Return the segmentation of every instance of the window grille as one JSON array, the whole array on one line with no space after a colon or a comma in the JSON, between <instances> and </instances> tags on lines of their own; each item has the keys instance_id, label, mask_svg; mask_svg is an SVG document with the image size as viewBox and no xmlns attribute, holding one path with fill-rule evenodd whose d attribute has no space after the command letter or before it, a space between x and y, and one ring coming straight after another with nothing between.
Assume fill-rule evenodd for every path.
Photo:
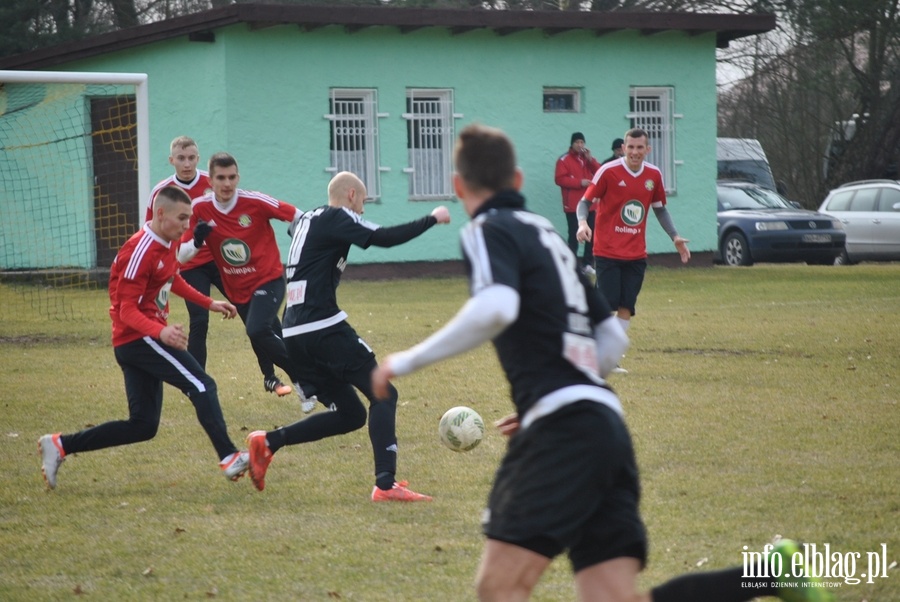
<instances>
[{"instance_id":1,"label":"window grille","mask_svg":"<svg viewBox=\"0 0 900 602\"><path fill-rule=\"evenodd\" d=\"M358 176L367 187L367 199L376 199L380 197L380 177L378 131L377 118L387 116L377 113L377 92L373 89L332 89L330 93L329 106L330 112L324 117L330 121L330 167L326 170L333 173L348 171Z\"/></svg>"},{"instance_id":2,"label":"window grille","mask_svg":"<svg viewBox=\"0 0 900 602\"><path fill-rule=\"evenodd\" d=\"M451 90L422 89L407 89L407 112L402 115L407 121L408 155L409 167L404 170L409 176L409 199L414 200L425 200L449 198L453 196L452 179L452 151L454 143L454 118L459 116L453 113L453 96Z\"/></svg>"}]
</instances>

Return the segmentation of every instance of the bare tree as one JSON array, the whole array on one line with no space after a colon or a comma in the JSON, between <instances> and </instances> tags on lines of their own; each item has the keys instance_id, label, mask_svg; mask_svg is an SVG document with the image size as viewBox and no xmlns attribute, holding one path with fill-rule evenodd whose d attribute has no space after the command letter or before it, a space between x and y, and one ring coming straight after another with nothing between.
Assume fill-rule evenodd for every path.
<instances>
[{"instance_id":1,"label":"bare tree","mask_svg":"<svg viewBox=\"0 0 900 602\"><path fill-rule=\"evenodd\" d=\"M724 55L726 60L747 75L742 81L724 86L719 95L719 135L759 138L766 150L776 177L787 183L791 197L809 207L817 207L827 190L849 180L890 176L896 178L897 163L900 158L900 76L900 33L896 2L851 0L797 0L775 6L779 13L779 31L737 44Z\"/></svg>"}]
</instances>

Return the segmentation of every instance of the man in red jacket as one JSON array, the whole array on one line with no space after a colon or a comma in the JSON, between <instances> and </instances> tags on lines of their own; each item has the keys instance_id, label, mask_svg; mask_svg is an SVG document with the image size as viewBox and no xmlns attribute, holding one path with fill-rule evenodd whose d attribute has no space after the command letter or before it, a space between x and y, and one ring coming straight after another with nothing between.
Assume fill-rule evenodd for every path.
<instances>
[{"instance_id":1,"label":"man in red jacket","mask_svg":"<svg viewBox=\"0 0 900 602\"><path fill-rule=\"evenodd\" d=\"M578 204L596 172L600 167L600 163L593 157L585 145L585 136L580 132L572 133L569 151L560 157L556 163L555 176L555 183L561 188L563 208L567 221L568 245L577 258L579 242L577 238L578 222L576 215L576 209ZM582 262L582 269L589 274L593 275L592 239L585 244ZM593 223L594 214L592 208L588 223Z\"/></svg>"},{"instance_id":2,"label":"man in red jacket","mask_svg":"<svg viewBox=\"0 0 900 602\"><path fill-rule=\"evenodd\" d=\"M248 454L236 448L229 436L218 398L216 384L187 350L188 336L181 324L168 324L170 292L209 310L223 314L226 319L235 317L237 310L230 302L214 300L192 288L179 274L179 264L176 258L176 245L188 227L191 214L191 199L182 188L169 186L159 190L154 201L152 218L122 246L111 268L109 286L112 343L116 359L124 374L129 416L127 420L114 420L70 434L45 434L39 439L38 447L42 460L42 472L50 490L56 487L58 469L68 455L151 440L156 434L160 423L164 382L181 390L195 407L197 418L212 443L226 478L237 481L248 468Z\"/></svg>"}]
</instances>

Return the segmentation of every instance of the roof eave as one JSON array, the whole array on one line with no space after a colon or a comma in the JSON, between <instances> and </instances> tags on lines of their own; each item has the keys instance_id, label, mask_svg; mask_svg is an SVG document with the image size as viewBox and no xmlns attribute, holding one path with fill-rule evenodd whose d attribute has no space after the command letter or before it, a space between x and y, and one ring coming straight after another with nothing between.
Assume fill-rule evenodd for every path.
<instances>
[{"instance_id":1,"label":"roof eave","mask_svg":"<svg viewBox=\"0 0 900 602\"><path fill-rule=\"evenodd\" d=\"M599 35L622 30L635 30L647 35L670 31L685 31L692 35L716 33L716 47L725 48L733 40L766 32L775 28L775 16L770 14L753 15L629 12L513 11L438 9L408 9L381 7L348 7L260 4L233 4L225 7L141 26L116 31L81 40L0 58L0 69L40 69L159 41L194 35L194 39L207 39L204 35L218 28L240 23L259 29L278 24L297 25L308 31L329 25L341 25L352 31L374 26L395 27L406 33L426 27L444 27L457 34L477 29L489 29L506 36L520 31L538 29L552 35L574 30L589 30Z\"/></svg>"}]
</instances>

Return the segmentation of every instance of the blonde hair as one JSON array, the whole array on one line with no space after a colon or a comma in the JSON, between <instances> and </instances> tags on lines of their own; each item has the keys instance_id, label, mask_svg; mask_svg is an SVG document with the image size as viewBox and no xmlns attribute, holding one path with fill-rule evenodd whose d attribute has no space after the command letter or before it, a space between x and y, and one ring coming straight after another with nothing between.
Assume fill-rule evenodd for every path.
<instances>
[{"instance_id":1,"label":"blonde hair","mask_svg":"<svg viewBox=\"0 0 900 602\"><path fill-rule=\"evenodd\" d=\"M178 148L185 148L191 146L197 147L199 152L199 148L196 142L191 138L187 136L177 136L170 144L170 156L173 155Z\"/></svg>"}]
</instances>

